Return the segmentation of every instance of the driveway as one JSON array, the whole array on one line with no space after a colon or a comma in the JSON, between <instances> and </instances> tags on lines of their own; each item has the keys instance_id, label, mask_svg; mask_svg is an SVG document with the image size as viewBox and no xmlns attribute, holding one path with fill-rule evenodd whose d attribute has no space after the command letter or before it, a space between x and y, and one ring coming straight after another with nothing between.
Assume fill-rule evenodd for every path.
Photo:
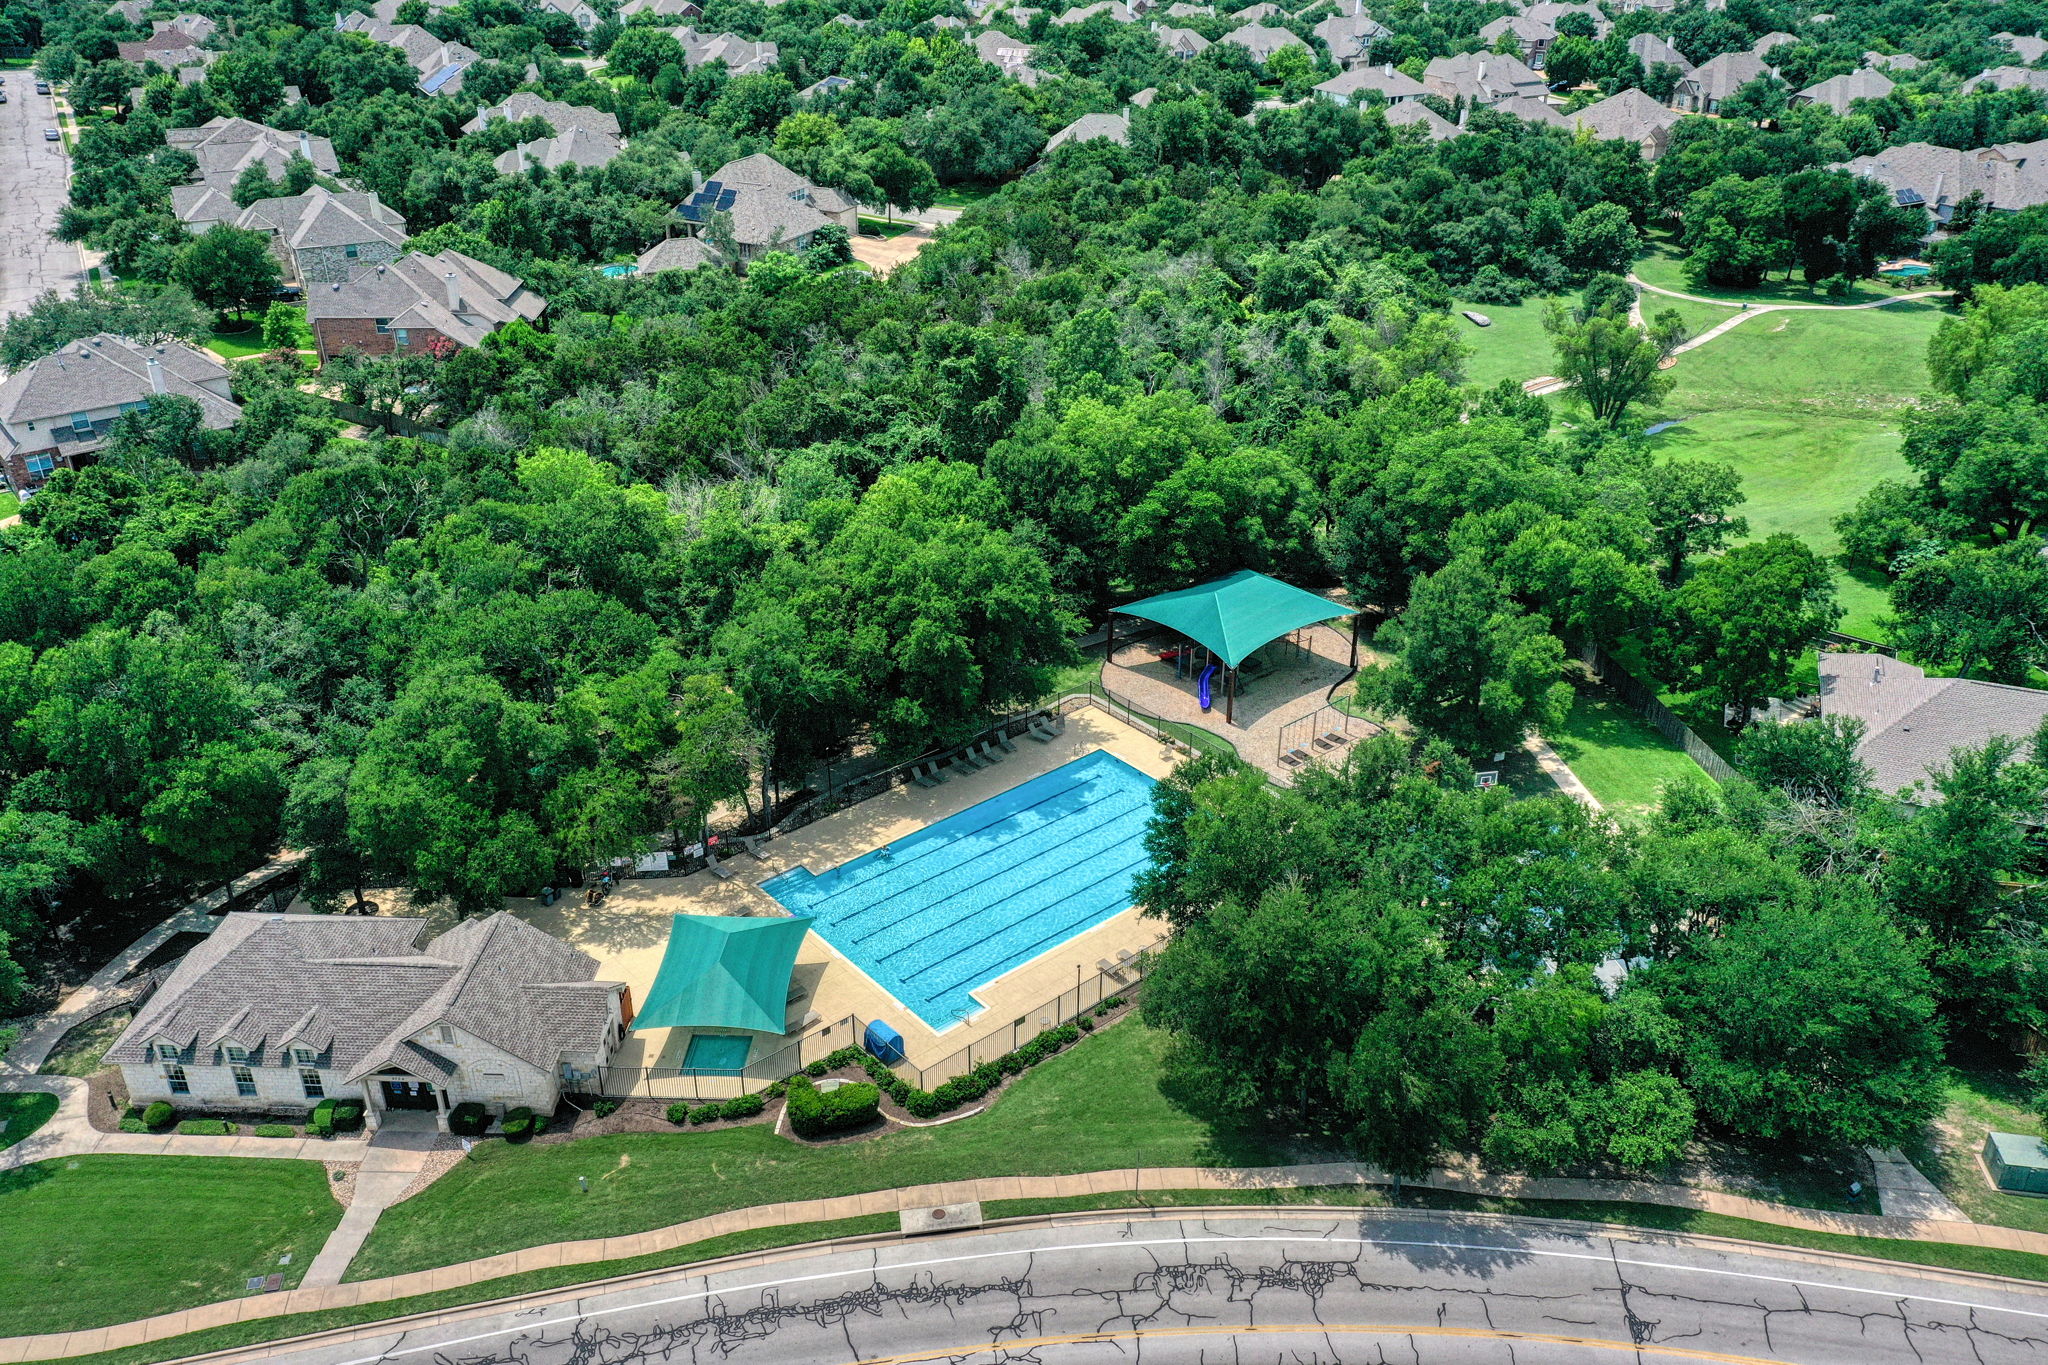
<instances>
[{"instance_id":1,"label":"driveway","mask_svg":"<svg viewBox=\"0 0 2048 1365\"><path fill-rule=\"evenodd\" d=\"M35 93L35 77L29 69L6 71L8 103L0 106L0 185L6 186L6 212L0 215L0 317L25 310L37 295L52 288L68 293L84 276L79 248L50 237L67 196L68 159L62 142L45 142L42 131L57 124L52 97Z\"/></svg>"}]
</instances>

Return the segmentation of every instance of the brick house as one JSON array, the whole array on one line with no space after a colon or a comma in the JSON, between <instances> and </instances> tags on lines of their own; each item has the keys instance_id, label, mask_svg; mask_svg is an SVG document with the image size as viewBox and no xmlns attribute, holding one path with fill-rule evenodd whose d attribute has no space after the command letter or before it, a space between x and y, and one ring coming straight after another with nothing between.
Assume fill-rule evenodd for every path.
<instances>
[{"instance_id":1,"label":"brick house","mask_svg":"<svg viewBox=\"0 0 2048 1365\"><path fill-rule=\"evenodd\" d=\"M330 139L305 132L280 130L247 119L219 116L197 127L167 129L165 135L166 145L190 152L197 163L193 185L173 188L174 209L187 224L197 221L188 214L199 197L199 187L210 187L224 199L230 194L237 179L251 164L261 164L272 180L281 179L293 158L303 159L324 175L338 175L339 163ZM232 215L214 211L208 221L232 220Z\"/></svg>"},{"instance_id":2,"label":"brick house","mask_svg":"<svg viewBox=\"0 0 2048 1365\"><path fill-rule=\"evenodd\" d=\"M372 1128L392 1109L431 1112L444 1132L453 1106L472 1101L499 1115L516 1106L552 1113L564 1089L591 1088L628 1022L624 983L595 980L595 960L505 912L464 922L422 944L422 919L232 912L182 960L105 1055L120 1068L133 1101L249 1113L305 1112L324 1098L361 1098Z\"/></svg>"},{"instance_id":3,"label":"brick house","mask_svg":"<svg viewBox=\"0 0 2048 1365\"><path fill-rule=\"evenodd\" d=\"M334 193L316 185L300 195L257 199L233 219L236 227L266 232L287 278L303 285L343 282L360 266L392 262L403 252L408 230L404 219L369 192Z\"/></svg>"},{"instance_id":4,"label":"brick house","mask_svg":"<svg viewBox=\"0 0 2048 1365\"><path fill-rule=\"evenodd\" d=\"M220 430L236 424L242 412L232 399L227 366L213 354L173 341L147 344L106 333L70 343L50 355L24 365L0 382L0 462L10 486L19 492L40 488L55 470L90 462L121 415L145 409L156 395L179 394L198 402L206 428Z\"/></svg>"},{"instance_id":5,"label":"brick house","mask_svg":"<svg viewBox=\"0 0 2048 1365\"><path fill-rule=\"evenodd\" d=\"M515 277L451 249L436 255L410 253L389 263L358 267L345 279L306 291L307 318L321 363L350 350L371 357L412 349L440 355L450 347L471 347L496 328L517 318L532 321L546 309L546 300L526 289Z\"/></svg>"}]
</instances>

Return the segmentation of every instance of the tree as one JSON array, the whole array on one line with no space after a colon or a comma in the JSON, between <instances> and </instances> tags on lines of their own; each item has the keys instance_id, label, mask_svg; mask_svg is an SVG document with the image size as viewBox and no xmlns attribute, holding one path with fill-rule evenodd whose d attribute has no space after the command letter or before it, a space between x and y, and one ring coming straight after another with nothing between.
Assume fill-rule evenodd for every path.
<instances>
[{"instance_id":1,"label":"tree","mask_svg":"<svg viewBox=\"0 0 2048 1365\"><path fill-rule=\"evenodd\" d=\"M289 358L296 362L297 353L305 341L303 314L292 306L281 302L273 302L266 311L263 322L262 333L265 346L276 355Z\"/></svg>"},{"instance_id":2,"label":"tree","mask_svg":"<svg viewBox=\"0 0 2048 1365\"><path fill-rule=\"evenodd\" d=\"M1702 563L1672 597L1678 626L1675 656L1694 670L1698 687L1746 721L1749 711L1770 696L1790 691L1793 667L1840 618L1829 566L1797 537L1781 532L1760 541L1751 541Z\"/></svg>"},{"instance_id":3,"label":"tree","mask_svg":"<svg viewBox=\"0 0 2048 1365\"><path fill-rule=\"evenodd\" d=\"M680 43L666 30L642 26L629 26L612 45L606 54L606 67L614 73L652 82L663 65L673 65L679 68L686 66L685 56Z\"/></svg>"},{"instance_id":4,"label":"tree","mask_svg":"<svg viewBox=\"0 0 2048 1365\"><path fill-rule=\"evenodd\" d=\"M1666 587L1678 586L1686 560L1692 556L1717 552L1748 534L1747 520L1729 510L1745 501L1739 473L1731 466L1699 461L1669 460L1649 467L1642 479L1651 526L1651 544L1663 561L1663 577Z\"/></svg>"},{"instance_id":5,"label":"tree","mask_svg":"<svg viewBox=\"0 0 2048 1365\"><path fill-rule=\"evenodd\" d=\"M177 282L202 304L223 314L232 313L238 318L276 293L282 278L279 263L270 250L267 234L217 223L180 252L174 272Z\"/></svg>"},{"instance_id":6,"label":"tree","mask_svg":"<svg viewBox=\"0 0 2048 1365\"><path fill-rule=\"evenodd\" d=\"M1313 559L1315 492L1306 477L1282 454L1249 448L1212 459L1197 454L1155 486L1119 520L1117 533L1126 574L1140 592L1192 585L1247 568L1285 577L1297 577Z\"/></svg>"},{"instance_id":7,"label":"tree","mask_svg":"<svg viewBox=\"0 0 2048 1365\"><path fill-rule=\"evenodd\" d=\"M1873 770L1856 754L1867 727L1856 717L1832 715L1796 722L1753 725L1744 732L1736 747L1736 764L1741 774L1761 786L1784 792L1794 800L1842 809L1856 805L1873 790Z\"/></svg>"},{"instance_id":8,"label":"tree","mask_svg":"<svg viewBox=\"0 0 2048 1365\"><path fill-rule=\"evenodd\" d=\"M211 329L208 316L183 289L136 287L119 289L82 284L69 297L52 290L38 295L27 309L0 322L0 364L17 368L74 341L107 331L149 344L171 339L197 342Z\"/></svg>"},{"instance_id":9,"label":"tree","mask_svg":"<svg viewBox=\"0 0 2048 1365\"><path fill-rule=\"evenodd\" d=\"M235 115L260 121L282 103L284 83L270 54L260 49L239 48L226 52L207 69L206 84L226 102Z\"/></svg>"},{"instance_id":10,"label":"tree","mask_svg":"<svg viewBox=\"0 0 2048 1365\"><path fill-rule=\"evenodd\" d=\"M2042 558L2043 542L2029 537L1988 549L1957 548L1912 565L1893 584L1891 595L1898 644L1923 663L1955 667L1963 677L1981 673L1993 681L2023 685L2032 670L2048 664L2048 642L2042 638L2042 622L2048 621L2048 562Z\"/></svg>"},{"instance_id":11,"label":"tree","mask_svg":"<svg viewBox=\"0 0 2048 1365\"><path fill-rule=\"evenodd\" d=\"M1396 651L1396 661L1372 680L1374 693L1424 731L1439 735L1466 753L1484 753L1517 745L1525 733L1560 723L1571 703L1571 688L1562 679L1564 648L1537 618L1517 608L1477 556L1463 556L1417 583L1407 611L1381 635Z\"/></svg>"},{"instance_id":12,"label":"tree","mask_svg":"<svg viewBox=\"0 0 2048 1365\"><path fill-rule=\"evenodd\" d=\"M1741 1137L1820 1150L1896 1145L1909 1139L1941 1108L1944 1076L1931 978L1918 953L1856 882L1833 882L1810 908L1738 919L1694 952L1648 970L1646 985L1687 1032L1684 1075L1706 1120Z\"/></svg>"},{"instance_id":13,"label":"tree","mask_svg":"<svg viewBox=\"0 0 2048 1365\"><path fill-rule=\"evenodd\" d=\"M1596 423L1618 428L1631 405L1656 401L1671 390L1674 380L1658 369L1677 344L1677 335L1662 322L1655 332L1634 326L1625 316L1598 315L1575 322L1560 305L1553 304L1544 324L1552 337L1557 373L1588 406Z\"/></svg>"},{"instance_id":14,"label":"tree","mask_svg":"<svg viewBox=\"0 0 2048 1365\"><path fill-rule=\"evenodd\" d=\"M1639 237L1627 209L1619 204L1610 202L1591 205L1572 218L1566 228L1564 256L1567 265L1578 274L1588 276L1598 274L1625 275L1631 267L1639 248Z\"/></svg>"},{"instance_id":15,"label":"tree","mask_svg":"<svg viewBox=\"0 0 2048 1365\"><path fill-rule=\"evenodd\" d=\"M1786 263L1792 247L1785 233L1779 184L1769 177L1752 180L1725 174L1688 197L1683 217L1688 255L1683 268L1692 286L1714 285L1741 288L1754 288L1770 270Z\"/></svg>"},{"instance_id":16,"label":"tree","mask_svg":"<svg viewBox=\"0 0 2048 1365\"><path fill-rule=\"evenodd\" d=\"M286 794L282 754L235 740L208 744L171 774L167 783L141 811L143 836L180 864L206 877L229 876L267 857L277 846L280 808Z\"/></svg>"}]
</instances>

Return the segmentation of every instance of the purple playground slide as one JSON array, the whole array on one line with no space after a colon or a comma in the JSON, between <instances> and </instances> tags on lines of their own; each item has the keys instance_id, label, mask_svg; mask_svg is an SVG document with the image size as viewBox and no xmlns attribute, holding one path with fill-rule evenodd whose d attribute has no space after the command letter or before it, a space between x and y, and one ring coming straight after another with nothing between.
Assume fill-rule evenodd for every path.
<instances>
[{"instance_id":1,"label":"purple playground slide","mask_svg":"<svg viewBox=\"0 0 2048 1365\"><path fill-rule=\"evenodd\" d=\"M1218 669L1218 665L1212 663L1203 672L1199 681L1199 699L1201 711L1206 712L1211 709L1212 701L1212 692L1211 681Z\"/></svg>"}]
</instances>

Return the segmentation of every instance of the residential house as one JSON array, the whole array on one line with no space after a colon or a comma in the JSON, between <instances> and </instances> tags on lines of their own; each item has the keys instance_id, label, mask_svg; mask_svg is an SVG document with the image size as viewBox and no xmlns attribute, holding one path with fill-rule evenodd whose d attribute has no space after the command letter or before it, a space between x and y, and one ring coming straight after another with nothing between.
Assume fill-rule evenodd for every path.
<instances>
[{"instance_id":1,"label":"residential house","mask_svg":"<svg viewBox=\"0 0 2048 1365\"><path fill-rule=\"evenodd\" d=\"M1513 116L1525 122L1560 128L1569 128L1574 125L1552 105L1544 100L1527 96L1512 96L1495 102L1491 107L1494 112Z\"/></svg>"},{"instance_id":2,"label":"residential house","mask_svg":"<svg viewBox=\"0 0 2048 1365\"><path fill-rule=\"evenodd\" d=\"M1263 0L1263 1L1234 12L1227 16L1240 25L1265 22L1270 19L1286 17L1286 12L1279 5Z\"/></svg>"},{"instance_id":3,"label":"residential house","mask_svg":"<svg viewBox=\"0 0 2048 1365\"><path fill-rule=\"evenodd\" d=\"M1162 46L1173 56L1182 60L1192 59L1211 45L1205 37L1191 29L1155 23L1151 25L1154 35Z\"/></svg>"},{"instance_id":4,"label":"residential house","mask_svg":"<svg viewBox=\"0 0 2048 1365\"><path fill-rule=\"evenodd\" d=\"M1253 23L1233 30L1220 39L1221 43L1237 45L1250 53L1254 60L1263 64L1280 51L1293 46L1308 51L1306 44L1289 30Z\"/></svg>"},{"instance_id":5,"label":"residential house","mask_svg":"<svg viewBox=\"0 0 2048 1365\"><path fill-rule=\"evenodd\" d=\"M1057 25L1067 26L1081 23L1099 14L1106 15L1114 22L1122 24L1133 22L1135 16L1130 8L1119 0L1095 0L1095 3L1073 6L1053 18L1050 22Z\"/></svg>"},{"instance_id":6,"label":"residential house","mask_svg":"<svg viewBox=\"0 0 2048 1365\"><path fill-rule=\"evenodd\" d=\"M732 33L701 34L686 25L670 31L683 48L686 68L693 70L714 61L724 61L730 75L759 74L773 69L779 61L779 45L772 42L756 42Z\"/></svg>"},{"instance_id":7,"label":"residential house","mask_svg":"<svg viewBox=\"0 0 2048 1365\"><path fill-rule=\"evenodd\" d=\"M1005 74L1029 86L1035 86L1046 74L1029 63L1036 49L1028 43L998 30L990 29L977 34L971 43L982 60L997 67ZM1011 10L1012 17L1016 17L1019 11Z\"/></svg>"},{"instance_id":8,"label":"residential house","mask_svg":"<svg viewBox=\"0 0 2048 1365\"><path fill-rule=\"evenodd\" d=\"M1678 107L1694 113L1716 114L1721 104L1750 82L1768 73L1763 61L1751 52L1732 52L1719 55L1700 65L1681 79L1675 91L1674 100Z\"/></svg>"},{"instance_id":9,"label":"residential house","mask_svg":"<svg viewBox=\"0 0 2048 1365\"><path fill-rule=\"evenodd\" d=\"M361 33L371 41L398 49L418 74L417 86L423 93L436 95L460 93L463 72L481 58L479 54L462 43L444 42L420 26L382 22L359 10L336 18L335 25L338 31Z\"/></svg>"},{"instance_id":10,"label":"residential house","mask_svg":"<svg viewBox=\"0 0 2048 1365\"><path fill-rule=\"evenodd\" d=\"M1918 71L1924 64L1921 59L1910 54L1885 54L1867 50L1863 55L1864 67L1903 71Z\"/></svg>"},{"instance_id":11,"label":"residential house","mask_svg":"<svg viewBox=\"0 0 2048 1365\"><path fill-rule=\"evenodd\" d=\"M704 238L691 236L665 238L641 254L636 261L637 273L648 275L676 270L689 271L708 266L723 265L723 259L715 247Z\"/></svg>"},{"instance_id":12,"label":"residential house","mask_svg":"<svg viewBox=\"0 0 2048 1365\"><path fill-rule=\"evenodd\" d=\"M1965 82L1961 88L1967 94L1986 89L2001 90L2030 89L2048 96L2048 70L2009 65L1990 69Z\"/></svg>"},{"instance_id":13,"label":"residential house","mask_svg":"<svg viewBox=\"0 0 2048 1365\"><path fill-rule=\"evenodd\" d=\"M217 21L209 17L192 13L181 13L167 20L154 20L151 24L153 33L159 35L169 32L182 33L197 43L207 41L218 29Z\"/></svg>"},{"instance_id":14,"label":"residential house","mask_svg":"<svg viewBox=\"0 0 2048 1365\"><path fill-rule=\"evenodd\" d=\"M1101 139L1128 146L1130 137L1129 115L1125 113L1090 113L1081 116L1052 135L1040 153L1040 163L1064 146Z\"/></svg>"},{"instance_id":15,"label":"residential house","mask_svg":"<svg viewBox=\"0 0 2048 1365\"><path fill-rule=\"evenodd\" d=\"M2003 31L1993 36L1993 40L2002 43L2011 51L2019 64L2030 66L2037 64L2048 58L2048 38L2037 36L2022 36L2009 31Z\"/></svg>"},{"instance_id":16,"label":"residential house","mask_svg":"<svg viewBox=\"0 0 2048 1365\"><path fill-rule=\"evenodd\" d=\"M1522 60L1535 70L1542 67L1549 48L1558 36L1558 31L1552 24L1523 15L1509 15L1491 21L1479 29L1478 36L1489 51L1498 51L1503 37L1511 37Z\"/></svg>"},{"instance_id":17,"label":"residential house","mask_svg":"<svg viewBox=\"0 0 2048 1365\"><path fill-rule=\"evenodd\" d=\"M621 140L603 133L582 127L572 127L551 138L519 143L494 159L494 167L503 174L518 174L534 164L550 171L573 165L585 170L594 170L609 164L624 149Z\"/></svg>"},{"instance_id":18,"label":"residential house","mask_svg":"<svg viewBox=\"0 0 2048 1365\"><path fill-rule=\"evenodd\" d=\"M403 252L408 232L404 218L381 203L376 194L364 192L334 193L317 185L298 195L255 200L233 220L236 227L268 233L288 279L306 286L344 281L360 266L391 262Z\"/></svg>"},{"instance_id":19,"label":"residential house","mask_svg":"<svg viewBox=\"0 0 2048 1365\"><path fill-rule=\"evenodd\" d=\"M1132 95L1127 102L1130 106L1138 108L1150 108L1159 94L1157 87L1147 87Z\"/></svg>"},{"instance_id":20,"label":"residential house","mask_svg":"<svg viewBox=\"0 0 2048 1365\"><path fill-rule=\"evenodd\" d=\"M616 115L599 109L552 100L529 91L518 91L509 96L502 105L480 108L475 116L461 127L464 134L480 132L492 120L517 122L536 117L543 119L558 136L575 128L597 133L614 140L619 140L620 130Z\"/></svg>"},{"instance_id":21,"label":"residential house","mask_svg":"<svg viewBox=\"0 0 2048 1365\"><path fill-rule=\"evenodd\" d=\"M129 25L138 27L142 25L151 6L151 0L117 0L117 3L109 5L105 13L119 18Z\"/></svg>"},{"instance_id":22,"label":"residential house","mask_svg":"<svg viewBox=\"0 0 2048 1365\"><path fill-rule=\"evenodd\" d=\"M1387 63L1380 67L1357 67L1316 85L1313 89L1324 97L1340 104L1352 104L1374 95L1380 102L1391 105L1417 99L1428 92L1427 87Z\"/></svg>"},{"instance_id":23,"label":"residential house","mask_svg":"<svg viewBox=\"0 0 2048 1365\"><path fill-rule=\"evenodd\" d=\"M19 367L0 384L0 465L10 486L20 493L41 487L57 468L74 468L100 449L114 423L124 414L143 410L159 395L178 394L198 402L204 427L223 430L239 421L240 409L232 400L228 370L218 356L174 341L145 343L105 333L69 343L53 353Z\"/></svg>"},{"instance_id":24,"label":"residential house","mask_svg":"<svg viewBox=\"0 0 2048 1365\"><path fill-rule=\"evenodd\" d=\"M273 181L282 179L295 158L309 163L317 172L333 176L340 167L330 139L305 132L280 130L245 119L220 116L199 127L166 129L166 145L189 152L197 162L193 183L172 188L173 213L196 232L216 221L231 220L240 210L229 197L236 183L250 166L259 164Z\"/></svg>"},{"instance_id":25,"label":"residential house","mask_svg":"<svg viewBox=\"0 0 2048 1365\"><path fill-rule=\"evenodd\" d=\"M396 25L397 21L397 12L407 0L374 0L366 12L379 23ZM461 0L423 0L429 11L437 13L454 7Z\"/></svg>"},{"instance_id":26,"label":"residential house","mask_svg":"<svg viewBox=\"0 0 2048 1365\"><path fill-rule=\"evenodd\" d=\"M1425 68L1423 82L1428 92L1448 101L1462 100L1469 104L1491 105L1501 100L1515 97L1542 98L1548 87L1540 75L1512 56L1484 53L1468 53L1433 59Z\"/></svg>"},{"instance_id":27,"label":"residential house","mask_svg":"<svg viewBox=\"0 0 2048 1365\"><path fill-rule=\"evenodd\" d=\"M705 238L716 214L727 214L741 265L770 250L802 251L820 229L834 223L852 234L858 231L858 204L840 191L815 184L762 152L723 165L677 212L693 234Z\"/></svg>"},{"instance_id":28,"label":"residential house","mask_svg":"<svg viewBox=\"0 0 2048 1365\"><path fill-rule=\"evenodd\" d=\"M1782 45L1795 43L1799 41L1795 35L1783 32L1771 32L1756 40L1749 53L1760 60L1767 60L1772 50Z\"/></svg>"},{"instance_id":29,"label":"residential house","mask_svg":"<svg viewBox=\"0 0 2048 1365\"><path fill-rule=\"evenodd\" d=\"M1354 13L1334 15L1317 23L1312 31L1327 47L1333 60L1345 68L1370 64L1374 44L1390 36L1392 31L1358 7Z\"/></svg>"},{"instance_id":30,"label":"residential house","mask_svg":"<svg viewBox=\"0 0 2048 1365\"><path fill-rule=\"evenodd\" d=\"M1856 100L1880 100L1888 97L1896 87L1894 82L1878 71L1866 68L1826 79L1796 92L1790 98L1790 103L1795 106L1810 104L1824 105L1838 115L1847 115Z\"/></svg>"},{"instance_id":31,"label":"residential house","mask_svg":"<svg viewBox=\"0 0 2048 1365\"><path fill-rule=\"evenodd\" d=\"M1584 15L1592 21L1595 38L1605 38L1612 28L1612 22L1598 5L1588 0L1566 3L1562 0L1540 0L1525 7L1522 12L1524 16L1555 28L1565 15L1575 13Z\"/></svg>"},{"instance_id":32,"label":"residential house","mask_svg":"<svg viewBox=\"0 0 2048 1365\"><path fill-rule=\"evenodd\" d=\"M1409 100L1388 105L1384 111L1385 120L1392 128L1421 127L1429 141L1446 141L1459 135L1462 130L1443 118L1418 100Z\"/></svg>"},{"instance_id":33,"label":"residential house","mask_svg":"<svg viewBox=\"0 0 2048 1365\"><path fill-rule=\"evenodd\" d=\"M464 921L425 943L421 919L293 914L230 913L180 961L105 1055L137 1103L256 1113L303 1113L325 1098L361 1099L371 1128L383 1125L391 1111L421 1110L445 1132L454 1105L476 1102L498 1116L515 1107L551 1113L564 1090L592 1090L628 1020L625 983L596 980L596 961L506 912Z\"/></svg>"},{"instance_id":34,"label":"residential house","mask_svg":"<svg viewBox=\"0 0 2048 1365\"><path fill-rule=\"evenodd\" d=\"M1167 18L1186 18L1215 15L1216 10L1214 5L1188 3L1184 0L1177 0L1177 2L1167 7L1163 12Z\"/></svg>"},{"instance_id":35,"label":"residential house","mask_svg":"<svg viewBox=\"0 0 2048 1365\"><path fill-rule=\"evenodd\" d=\"M1646 71L1659 64L1669 65L1677 69L1682 75L1691 73L1694 65L1677 49L1665 39L1653 33L1643 33L1630 38L1626 45L1628 51L1638 57Z\"/></svg>"},{"instance_id":36,"label":"residential house","mask_svg":"<svg viewBox=\"0 0 2048 1365\"><path fill-rule=\"evenodd\" d=\"M971 26L966 21L956 16L948 15L938 15L928 21L934 28L943 30L964 31ZM860 21L864 28L868 21Z\"/></svg>"},{"instance_id":37,"label":"residential house","mask_svg":"<svg viewBox=\"0 0 2048 1365\"><path fill-rule=\"evenodd\" d=\"M1570 125L1584 129L1600 140L1616 140L1636 143L1646 160L1655 160L1668 149L1671 131L1681 116L1638 89L1631 88L1585 107L1568 116Z\"/></svg>"},{"instance_id":38,"label":"residential house","mask_svg":"<svg viewBox=\"0 0 2048 1365\"><path fill-rule=\"evenodd\" d=\"M806 101L835 93L850 86L853 82L850 78L834 75L827 76L797 92L795 98L800 101Z\"/></svg>"},{"instance_id":39,"label":"residential house","mask_svg":"<svg viewBox=\"0 0 2048 1365\"><path fill-rule=\"evenodd\" d=\"M200 40L182 28L166 27L139 41L116 43L119 60L138 66L153 64L166 71L178 73L182 83L195 84L204 79L204 71L221 55L201 47ZM189 80L184 73L189 71L194 73Z\"/></svg>"},{"instance_id":40,"label":"residential house","mask_svg":"<svg viewBox=\"0 0 2048 1365\"><path fill-rule=\"evenodd\" d=\"M1879 654L1823 652L1818 656L1821 716L1848 716L1864 722L1856 756L1872 769L1878 790L1891 794L1927 781L1932 770L1947 763L1954 748L1980 746L1998 736L2027 741L2048 717L2048 691L1960 678L1929 677L1923 669ZM1915 804L1929 804L1940 796L1925 789L1908 797Z\"/></svg>"},{"instance_id":41,"label":"residential house","mask_svg":"<svg viewBox=\"0 0 2048 1365\"><path fill-rule=\"evenodd\" d=\"M391 262L359 267L344 281L306 290L306 313L322 363L349 350L372 357L410 350L442 355L449 347L472 347L498 327L517 318L528 321L538 318L548 304L514 277L454 250L434 255L412 252Z\"/></svg>"},{"instance_id":42,"label":"residential house","mask_svg":"<svg viewBox=\"0 0 2048 1365\"><path fill-rule=\"evenodd\" d=\"M661 18L690 19L701 17L702 9L697 0L629 0L620 7L619 14L622 22L640 14L650 14Z\"/></svg>"},{"instance_id":43,"label":"residential house","mask_svg":"<svg viewBox=\"0 0 2048 1365\"><path fill-rule=\"evenodd\" d=\"M595 8L584 0L540 0L540 8L545 11L562 15L569 18L581 32L588 34L602 22L602 17Z\"/></svg>"},{"instance_id":44,"label":"residential house","mask_svg":"<svg viewBox=\"0 0 2048 1365\"><path fill-rule=\"evenodd\" d=\"M1975 193L1991 210L2013 212L2048 202L2048 142L2002 144L1997 147L1960 150L1915 141L1842 163L1838 168L1879 182L1892 192L1895 204L1923 208L1931 215L1930 230L1946 225L1958 204Z\"/></svg>"}]
</instances>

